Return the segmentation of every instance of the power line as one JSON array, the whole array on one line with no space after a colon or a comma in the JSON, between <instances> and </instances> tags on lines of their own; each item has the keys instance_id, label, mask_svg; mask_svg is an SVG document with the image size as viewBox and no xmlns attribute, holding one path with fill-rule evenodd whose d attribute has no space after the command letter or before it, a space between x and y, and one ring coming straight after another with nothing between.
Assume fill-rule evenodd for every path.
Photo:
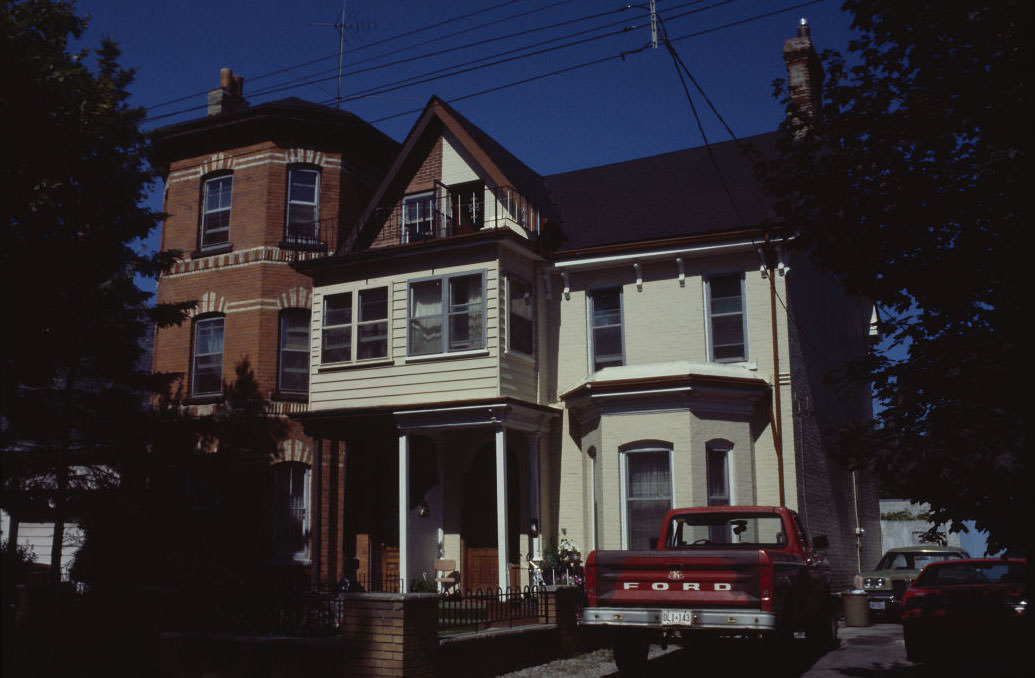
<instances>
[{"instance_id":1,"label":"power line","mask_svg":"<svg viewBox=\"0 0 1035 678\"><path fill-rule=\"evenodd\" d=\"M615 59L620 59L624 60L626 56L643 51L649 47L649 43L641 47L633 50L624 51L618 54L608 56L519 80L450 99L448 103L454 103L527 83L580 69ZM387 116L370 121L372 124L418 112L424 109L416 109Z\"/></svg>"},{"instance_id":2,"label":"power line","mask_svg":"<svg viewBox=\"0 0 1035 678\"><path fill-rule=\"evenodd\" d=\"M686 34L669 39L670 42L677 42L738 26L770 17L808 6L828 1L830 0L808 0L808 1L789 6L776 10L738 20L717 26Z\"/></svg>"},{"instance_id":3,"label":"power line","mask_svg":"<svg viewBox=\"0 0 1035 678\"><path fill-rule=\"evenodd\" d=\"M531 29L500 36L496 36L414 56L347 72L341 75L356 75L416 61L429 57L438 56L490 43L543 31L570 24L597 18L627 10L627 6L621 8ZM432 73L472 64L489 59L528 49L585 33L591 32L623 23L618 21L528 45L471 60L445 68L429 72ZM255 92L257 96L322 82L329 78L321 77L323 73L311 75L318 79L285 83ZM429 73L409 77L411 79L421 77Z\"/></svg>"},{"instance_id":4,"label":"power line","mask_svg":"<svg viewBox=\"0 0 1035 678\"><path fill-rule=\"evenodd\" d=\"M487 60L525 51L575 36L619 25L624 21L618 21L600 25L594 28L557 37L430 71L341 96L343 101L350 101L461 74L553 51L620 34L639 27L633 26L607 34L559 45L545 50L538 50L519 57L501 58L496 61L471 68L463 68ZM617 9L558 22L551 25L477 41L459 46L395 61L390 63L347 72L341 75L354 75L393 65L412 62L429 56L443 54L487 43L598 18L625 11L636 6L625 5ZM321 78L291 81L256 92L251 96L261 96L317 84L334 79L338 75L331 75ZM204 104L145 118L145 122L151 122L203 109ZM735 1L729 0L721 1L677 15L681 17L702 12ZM695 0L672 7L678 9L699 5L706 0ZM441 73L439 77L427 77Z\"/></svg>"},{"instance_id":5,"label":"power line","mask_svg":"<svg viewBox=\"0 0 1035 678\"><path fill-rule=\"evenodd\" d=\"M599 30L624 23L618 21L582 31L561 36L456 64L452 66L423 73L397 81L362 90L341 97L343 101L349 101L375 94L381 94L406 87L433 81L558 50L625 33L640 26L633 26L598 36L573 41L545 49L536 50L523 55L500 58L493 62L483 63L486 59L493 59L517 52L525 51L574 36ZM260 96L320 83L337 77L336 74L322 78L300 81L259 91L253 96ZM146 123L206 108L203 104L172 112L144 118ZM381 67L372 67L342 74L351 75L373 70ZM615 12L607 12L599 15L591 15L587 20ZM414 57L396 63L401 63L416 60L423 57ZM435 77L427 77L443 71L451 71ZM560 22L553 27L564 25L570 22ZM492 40L485 40L478 43L489 42Z\"/></svg>"},{"instance_id":6,"label":"power line","mask_svg":"<svg viewBox=\"0 0 1035 678\"><path fill-rule=\"evenodd\" d=\"M359 46L342 52L348 54L391 42L412 35L439 27L446 24L480 14L484 14L508 5L515 4L525 0L506 0L493 6L459 15L385 38L381 40ZM269 77L324 61L337 58L339 52L329 55L248 78L253 81ZM145 107L149 110L176 103L198 96L204 96L208 90L198 92L155 104Z\"/></svg>"}]
</instances>

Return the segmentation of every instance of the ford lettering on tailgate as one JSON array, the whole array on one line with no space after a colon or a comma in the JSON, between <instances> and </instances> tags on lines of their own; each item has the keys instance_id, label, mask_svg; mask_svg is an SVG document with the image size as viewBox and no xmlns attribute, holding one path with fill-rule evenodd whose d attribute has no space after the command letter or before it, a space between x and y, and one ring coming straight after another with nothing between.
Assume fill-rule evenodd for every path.
<instances>
[{"instance_id":1,"label":"ford lettering on tailgate","mask_svg":"<svg viewBox=\"0 0 1035 678\"><path fill-rule=\"evenodd\" d=\"M691 582L651 582L648 589L655 591L667 591L671 590L686 591L699 591L703 590L718 591L732 591L732 584L718 582L705 584L703 589L701 583ZM644 590L648 587L647 583L643 583L642 588L640 582L623 582L623 590Z\"/></svg>"}]
</instances>

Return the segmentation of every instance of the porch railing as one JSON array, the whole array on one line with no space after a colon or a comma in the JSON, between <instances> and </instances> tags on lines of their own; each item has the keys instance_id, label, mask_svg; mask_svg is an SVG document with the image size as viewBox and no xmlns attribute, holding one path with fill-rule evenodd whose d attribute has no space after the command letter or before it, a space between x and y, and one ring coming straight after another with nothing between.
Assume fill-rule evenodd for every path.
<instances>
[{"instance_id":1,"label":"porch railing","mask_svg":"<svg viewBox=\"0 0 1035 678\"><path fill-rule=\"evenodd\" d=\"M395 205L375 208L367 225L376 225L380 235L377 241L380 245L403 244L441 238L488 229L520 228L532 233L539 233L540 212L538 208L511 185L481 185L461 193L439 184L418 211L408 213L401 202Z\"/></svg>"}]
</instances>

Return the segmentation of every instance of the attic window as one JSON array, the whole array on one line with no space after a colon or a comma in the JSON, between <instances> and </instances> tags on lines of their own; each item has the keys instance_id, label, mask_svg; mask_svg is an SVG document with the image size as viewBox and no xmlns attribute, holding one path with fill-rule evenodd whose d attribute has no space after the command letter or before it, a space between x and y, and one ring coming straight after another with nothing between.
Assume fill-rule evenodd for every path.
<instances>
[{"instance_id":1,"label":"attic window","mask_svg":"<svg viewBox=\"0 0 1035 678\"><path fill-rule=\"evenodd\" d=\"M418 242L435 236L433 207L434 203L433 192L428 192L404 197L403 201L402 238L402 243Z\"/></svg>"}]
</instances>

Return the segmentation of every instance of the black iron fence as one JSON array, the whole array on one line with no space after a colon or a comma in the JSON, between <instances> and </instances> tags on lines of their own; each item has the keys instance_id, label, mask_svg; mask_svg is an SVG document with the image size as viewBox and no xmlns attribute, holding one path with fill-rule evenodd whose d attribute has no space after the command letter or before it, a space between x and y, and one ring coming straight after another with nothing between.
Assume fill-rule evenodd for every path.
<instances>
[{"instance_id":1,"label":"black iron fence","mask_svg":"<svg viewBox=\"0 0 1035 678\"><path fill-rule=\"evenodd\" d=\"M549 616L549 597L545 588L524 587L516 589L509 587L505 589L471 591L441 594L439 605L439 632L447 634L482 630L488 628L521 626L545 622Z\"/></svg>"}]
</instances>

